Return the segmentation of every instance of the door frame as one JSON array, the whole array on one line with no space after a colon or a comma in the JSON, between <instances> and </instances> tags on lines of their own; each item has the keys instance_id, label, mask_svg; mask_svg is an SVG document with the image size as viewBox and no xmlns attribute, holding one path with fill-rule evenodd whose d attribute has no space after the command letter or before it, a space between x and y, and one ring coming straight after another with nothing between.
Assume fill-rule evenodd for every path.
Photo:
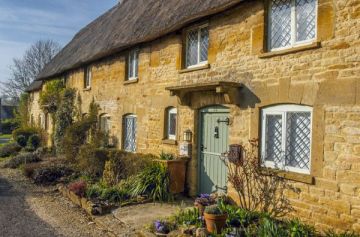
<instances>
[{"instance_id":1,"label":"door frame","mask_svg":"<svg viewBox=\"0 0 360 237\"><path fill-rule=\"evenodd\" d=\"M203 118L202 114L205 113L217 112L218 113L228 113L230 116L230 108L224 105L218 104L213 104L215 105L211 105L200 108L197 113L198 115L198 124L197 143L197 150L196 148L197 154L196 158L197 160L197 188L196 193L200 195L201 175L201 148L203 127L202 118ZM229 133L228 131L228 135L229 137Z\"/></svg>"}]
</instances>

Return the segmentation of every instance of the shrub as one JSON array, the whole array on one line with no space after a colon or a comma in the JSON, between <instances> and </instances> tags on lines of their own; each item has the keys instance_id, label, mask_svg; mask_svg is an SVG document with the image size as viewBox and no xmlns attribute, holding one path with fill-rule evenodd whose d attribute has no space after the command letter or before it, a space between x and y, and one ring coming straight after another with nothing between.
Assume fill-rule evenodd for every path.
<instances>
[{"instance_id":1,"label":"shrub","mask_svg":"<svg viewBox=\"0 0 360 237\"><path fill-rule=\"evenodd\" d=\"M167 201L173 198L172 197L169 191L169 177L167 169L162 165L157 163L153 163L153 164L147 167L141 172L137 175L132 178L130 178L128 182L132 185L129 190L131 195L134 197L141 195L148 195L152 200Z\"/></svg>"},{"instance_id":2,"label":"shrub","mask_svg":"<svg viewBox=\"0 0 360 237\"><path fill-rule=\"evenodd\" d=\"M174 160L175 158L174 154L168 153L166 153L162 151L160 155L160 159L163 160Z\"/></svg>"},{"instance_id":3,"label":"shrub","mask_svg":"<svg viewBox=\"0 0 360 237\"><path fill-rule=\"evenodd\" d=\"M80 147L85 144L87 139L88 133L92 125L93 121L90 119L84 118L86 119L76 122L67 128L64 135L63 143L64 153L66 157L69 161L75 162L75 158L76 158L79 152Z\"/></svg>"},{"instance_id":4,"label":"shrub","mask_svg":"<svg viewBox=\"0 0 360 237\"><path fill-rule=\"evenodd\" d=\"M37 154L29 152L30 153L21 153L14 157L9 160L5 166L6 168L10 168L14 169L19 167L20 165L29 163L33 163L41 161L41 160Z\"/></svg>"},{"instance_id":5,"label":"shrub","mask_svg":"<svg viewBox=\"0 0 360 237\"><path fill-rule=\"evenodd\" d=\"M68 185L69 190L73 192L78 196L83 197L85 196L86 190L87 185L85 181L76 181L78 182L74 182Z\"/></svg>"},{"instance_id":6,"label":"shrub","mask_svg":"<svg viewBox=\"0 0 360 237\"><path fill-rule=\"evenodd\" d=\"M129 199L130 197L126 189L124 189L120 186L107 187L107 186L101 183L96 183L88 188L86 191L86 197L90 198L91 199L96 199L113 203L117 203L122 202Z\"/></svg>"},{"instance_id":7,"label":"shrub","mask_svg":"<svg viewBox=\"0 0 360 237\"><path fill-rule=\"evenodd\" d=\"M295 220L291 220L286 223L286 228L288 231L288 236L295 237L313 237L317 235L314 227L307 225L301 223L298 219L293 219Z\"/></svg>"},{"instance_id":8,"label":"shrub","mask_svg":"<svg viewBox=\"0 0 360 237\"><path fill-rule=\"evenodd\" d=\"M79 169L83 174L88 175L92 177L101 177L104 169L106 160L108 159L107 156L107 151L103 149L97 149L94 145L88 144L81 146L79 153L77 157L77 161Z\"/></svg>"},{"instance_id":9,"label":"shrub","mask_svg":"<svg viewBox=\"0 0 360 237\"><path fill-rule=\"evenodd\" d=\"M14 155L18 154L18 152L23 148L16 143L10 143L8 144L3 145L5 146L0 147L0 157L3 158Z\"/></svg>"},{"instance_id":10,"label":"shrub","mask_svg":"<svg viewBox=\"0 0 360 237\"><path fill-rule=\"evenodd\" d=\"M200 217L199 219L200 214L198 209L196 208L190 208L188 209L180 210L174 217L175 222L179 225L184 226L195 226L199 228L203 226L203 222Z\"/></svg>"},{"instance_id":11,"label":"shrub","mask_svg":"<svg viewBox=\"0 0 360 237\"><path fill-rule=\"evenodd\" d=\"M20 135L19 136L18 135L16 139L17 145L18 143L21 147L25 147L27 144L27 140L25 136L24 135Z\"/></svg>"},{"instance_id":12,"label":"shrub","mask_svg":"<svg viewBox=\"0 0 360 237\"><path fill-rule=\"evenodd\" d=\"M72 175L74 172L72 169L64 165L60 165L56 166L46 166L34 167L32 172L30 167L28 172L31 173L31 177L34 181L36 184L47 185L55 184L57 182L61 179L68 176ZM27 169L27 164L24 169Z\"/></svg>"},{"instance_id":13,"label":"shrub","mask_svg":"<svg viewBox=\"0 0 360 237\"><path fill-rule=\"evenodd\" d=\"M13 138L16 142L18 136L22 136L21 135L25 137L27 142L27 140L28 140L30 136L35 134L39 134L41 132L36 128L30 127L27 127L23 128L19 128L13 131L12 136L13 134Z\"/></svg>"},{"instance_id":14,"label":"shrub","mask_svg":"<svg viewBox=\"0 0 360 237\"><path fill-rule=\"evenodd\" d=\"M35 150L40 147L41 143L41 139L39 135L38 134L34 134L30 136L27 142L27 148L30 150Z\"/></svg>"},{"instance_id":15,"label":"shrub","mask_svg":"<svg viewBox=\"0 0 360 237\"><path fill-rule=\"evenodd\" d=\"M10 134L16 129L20 126L19 121L15 119L7 119L1 122L1 132L4 134Z\"/></svg>"}]
</instances>

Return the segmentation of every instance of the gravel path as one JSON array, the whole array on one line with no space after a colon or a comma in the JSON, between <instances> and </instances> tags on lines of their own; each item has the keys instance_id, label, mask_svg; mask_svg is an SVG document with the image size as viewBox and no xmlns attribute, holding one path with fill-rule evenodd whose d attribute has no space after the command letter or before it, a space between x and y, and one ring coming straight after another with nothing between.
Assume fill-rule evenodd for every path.
<instances>
[{"instance_id":1,"label":"gravel path","mask_svg":"<svg viewBox=\"0 0 360 237\"><path fill-rule=\"evenodd\" d=\"M50 188L39 187L32 184L20 174L19 170L13 170L0 168L0 237L41 237L45 236L88 237L95 237L99 236L104 237L112 235L94 224L88 216L80 209L75 206L59 194L54 187Z\"/></svg>"}]
</instances>

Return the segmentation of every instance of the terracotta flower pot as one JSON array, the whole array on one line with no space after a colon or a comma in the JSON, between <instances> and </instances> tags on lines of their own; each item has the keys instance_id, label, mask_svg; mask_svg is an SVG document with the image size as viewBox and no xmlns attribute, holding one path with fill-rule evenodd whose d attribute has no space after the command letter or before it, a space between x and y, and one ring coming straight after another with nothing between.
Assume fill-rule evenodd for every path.
<instances>
[{"instance_id":1,"label":"terracotta flower pot","mask_svg":"<svg viewBox=\"0 0 360 237\"><path fill-rule=\"evenodd\" d=\"M184 192L185 184L186 166L187 160L179 159L177 160L172 160L168 161L164 160L158 160L158 162L164 164L167 168L169 172L170 186L169 188L171 193L175 194Z\"/></svg>"},{"instance_id":2,"label":"terracotta flower pot","mask_svg":"<svg viewBox=\"0 0 360 237\"><path fill-rule=\"evenodd\" d=\"M205 212L204 215L207 230L209 233L213 233L220 234L225 226L228 215L227 214L223 214L219 215L209 214Z\"/></svg>"}]
</instances>

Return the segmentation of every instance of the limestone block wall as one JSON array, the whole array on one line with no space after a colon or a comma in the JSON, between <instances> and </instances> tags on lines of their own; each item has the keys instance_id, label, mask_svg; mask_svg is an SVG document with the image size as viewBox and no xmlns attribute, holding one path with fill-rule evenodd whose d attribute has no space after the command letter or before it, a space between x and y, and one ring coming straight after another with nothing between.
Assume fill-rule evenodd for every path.
<instances>
[{"instance_id":1,"label":"limestone block wall","mask_svg":"<svg viewBox=\"0 0 360 237\"><path fill-rule=\"evenodd\" d=\"M360 80L360 0L318 0L317 40L313 44L279 53L267 53L264 44L266 38L265 9L263 1L257 0L242 3L236 7L223 13L212 16L198 23L208 22L209 26L209 67L188 72L181 71L182 57L182 36L180 31L152 42L140 45L139 79L136 83L125 83L125 52L113 56L93 63L92 80L91 89L84 89L84 77L83 68L69 72L67 86L76 88L81 99L82 112L87 114L89 103L94 99L101 107L100 113L111 115L111 132L118 140L118 147L122 148L122 122L123 116L130 113L138 116L137 138L138 152L158 154L162 151L178 153L178 145L164 143L164 131L165 111L168 106L178 107L177 141L180 142L184 130L191 129L194 133L192 158L189 164L187 179L189 193L194 196L197 192L198 173L197 150L198 110L206 105L221 104L230 107L230 143L244 144L250 139L259 137L259 123L261 110L264 106L279 104L300 104L313 106L313 127L311 169L310 176L303 177L295 174L289 177L301 190L301 194L289 194L296 212L292 213L319 228L353 229L360 231L359 211L360 201L359 193L360 187L359 153L360 138L358 121L360 112L359 86ZM192 95L190 106L180 106L176 97L171 97L165 87L215 81L230 81L242 83L244 87L241 91L236 105L227 103L219 97L207 92L197 92Z\"/></svg>"}]
</instances>

